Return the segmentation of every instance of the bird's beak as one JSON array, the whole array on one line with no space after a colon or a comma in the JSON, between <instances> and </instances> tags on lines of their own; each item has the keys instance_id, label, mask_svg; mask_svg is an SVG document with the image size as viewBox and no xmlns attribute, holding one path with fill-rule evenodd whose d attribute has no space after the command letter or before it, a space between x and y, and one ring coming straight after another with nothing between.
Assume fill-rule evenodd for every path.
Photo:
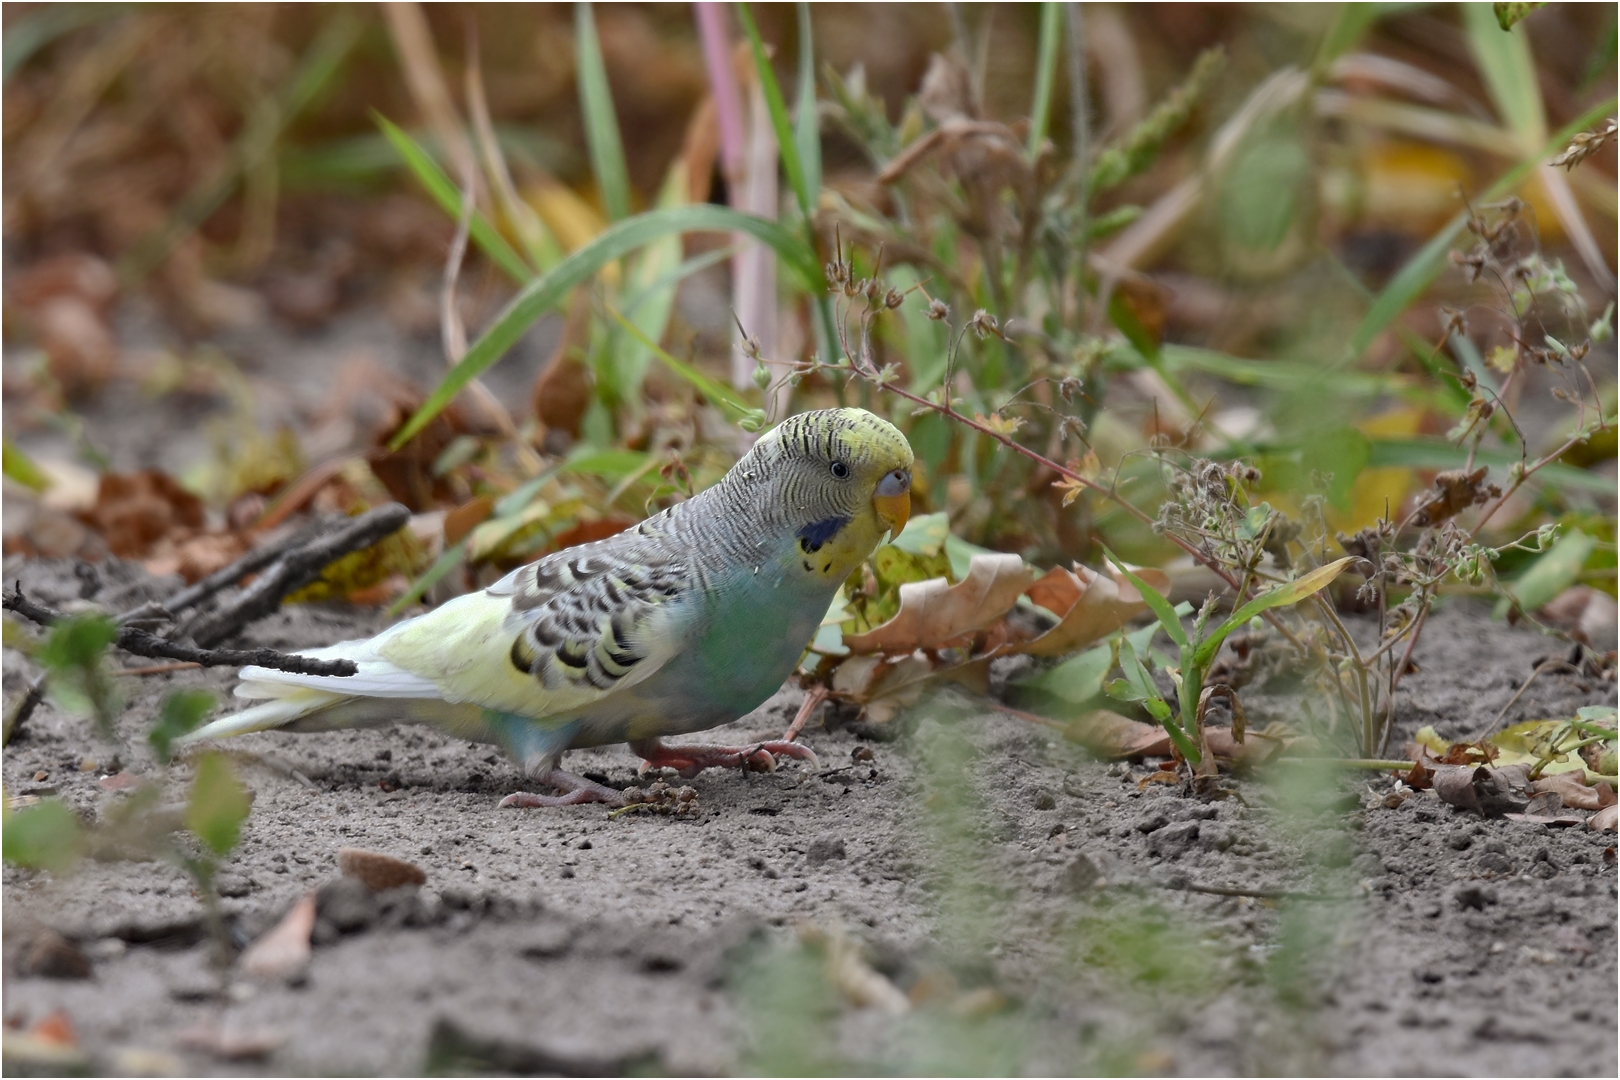
<instances>
[{"instance_id":1,"label":"bird's beak","mask_svg":"<svg viewBox=\"0 0 1620 1080\"><path fill-rule=\"evenodd\" d=\"M898 536L909 520L911 475L909 470L897 469L882 477L873 498L874 509L882 522L889 527L891 538Z\"/></svg>"}]
</instances>

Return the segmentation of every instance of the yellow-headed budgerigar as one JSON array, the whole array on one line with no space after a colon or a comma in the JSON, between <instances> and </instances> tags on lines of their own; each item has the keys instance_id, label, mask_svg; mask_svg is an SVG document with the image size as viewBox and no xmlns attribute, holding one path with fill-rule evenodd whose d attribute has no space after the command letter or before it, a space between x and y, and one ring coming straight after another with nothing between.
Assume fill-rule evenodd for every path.
<instances>
[{"instance_id":1,"label":"yellow-headed budgerigar","mask_svg":"<svg viewBox=\"0 0 1620 1080\"><path fill-rule=\"evenodd\" d=\"M620 793L557 768L568 749L625 741L652 766L670 766L689 776L713 766L770 768L775 753L814 760L798 743L768 742L745 747L662 744L662 737L709 729L749 713L778 689L797 663L842 581L908 518L913 453L897 428L862 409L800 413L765 434L717 485L613 537L557 552L518 569L482 592L465 595L368 639L345 642L301 655L356 662L354 676L310 676L257 667L243 668L236 696L267 701L194 731L188 740L275 729L305 732L405 722L427 723L456 736L498 744L531 775L564 795L510 794L500 805L541 806L620 800Z\"/></svg>"}]
</instances>

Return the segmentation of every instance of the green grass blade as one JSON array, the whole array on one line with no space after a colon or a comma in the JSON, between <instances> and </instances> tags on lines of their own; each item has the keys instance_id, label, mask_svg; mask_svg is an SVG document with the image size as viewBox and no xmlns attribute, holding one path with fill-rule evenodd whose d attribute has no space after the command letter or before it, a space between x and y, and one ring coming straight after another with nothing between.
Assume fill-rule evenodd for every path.
<instances>
[{"instance_id":1,"label":"green grass blade","mask_svg":"<svg viewBox=\"0 0 1620 1080\"><path fill-rule=\"evenodd\" d=\"M466 557L467 541L464 539L443 552L431 567L413 582L404 593L385 609L385 617L396 618L405 608L419 600L427 591L464 562Z\"/></svg>"},{"instance_id":2,"label":"green grass blade","mask_svg":"<svg viewBox=\"0 0 1620 1080\"><path fill-rule=\"evenodd\" d=\"M1523 142L1523 150L1532 150L1546 139L1546 118L1534 62L1525 33L1521 30L1503 31L1490 5L1482 3L1464 4L1463 16L1470 49L1500 118Z\"/></svg>"},{"instance_id":3,"label":"green grass blade","mask_svg":"<svg viewBox=\"0 0 1620 1080\"><path fill-rule=\"evenodd\" d=\"M749 40L757 74L766 100L786 177L804 216L810 218L814 203L782 93L747 3L739 2L737 8L740 20Z\"/></svg>"},{"instance_id":4,"label":"green grass blade","mask_svg":"<svg viewBox=\"0 0 1620 1080\"><path fill-rule=\"evenodd\" d=\"M1233 384L1289 390L1305 387L1319 387L1346 394L1376 394L1397 392L1412 381L1410 377L1392 373L1366 373L1325 369L1318 363L1284 360L1254 360L1194 346L1166 344L1160 350L1164 368L1178 375L1189 371L1216 376Z\"/></svg>"},{"instance_id":5,"label":"green grass blade","mask_svg":"<svg viewBox=\"0 0 1620 1080\"><path fill-rule=\"evenodd\" d=\"M1048 131L1052 97L1059 47L1062 37L1061 5L1053 0L1046 0L1040 5L1041 17L1034 96L1031 112L1031 123L1027 144L1027 155L1034 160Z\"/></svg>"},{"instance_id":6,"label":"green grass blade","mask_svg":"<svg viewBox=\"0 0 1620 1080\"><path fill-rule=\"evenodd\" d=\"M1598 544L1597 538L1576 529L1558 538L1548 550L1542 553L1516 581L1506 586L1506 590L1524 611L1536 611L1576 582ZM1504 599L1498 607L1498 617L1505 614L1509 602Z\"/></svg>"},{"instance_id":7,"label":"green grass blade","mask_svg":"<svg viewBox=\"0 0 1620 1080\"><path fill-rule=\"evenodd\" d=\"M1278 585L1243 605L1210 635L1199 643L1193 654L1194 665L1202 672L1230 633L1264 611L1296 603L1325 588L1357 559L1353 556L1348 556L1318 568L1292 581Z\"/></svg>"},{"instance_id":8,"label":"green grass blade","mask_svg":"<svg viewBox=\"0 0 1620 1080\"><path fill-rule=\"evenodd\" d=\"M7 437L0 446L3 450L3 475L37 492L43 492L51 486L51 480L31 459Z\"/></svg>"},{"instance_id":9,"label":"green grass blade","mask_svg":"<svg viewBox=\"0 0 1620 1080\"><path fill-rule=\"evenodd\" d=\"M1105 556L1139 592L1168 635L1178 647L1188 648L1190 643L1173 606L1167 598L1129 570L1108 547L1104 547Z\"/></svg>"},{"instance_id":10,"label":"green grass blade","mask_svg":"<svg viewBox=\"0 0 1620 1080\"><path fill-rule=\"evenodd\" d=\"M607 307L608 312L632 337L656 356L677 375L691 385L706 398L734 414L737 419L762 425L765 416L763 410L753 407L733 389L711 378L693 366L680 360L665 350L633 323L612 307Z\"/></svg>"},{"instance_id":11,"label":"green grass blade","mask_svg":"<svg viewBox=\"0 0 1620 1080\"><path fill-rule=\"evenodd\" d=\"M446 213L459 220L462 210L462 194L459 188L437 164L427 150L406 132L379 114L374 114L375 119L389 142L416 178ZM474 210L469 226L469 235L476 246L514 280L522 285L534 278L534 271L481 212Z\"/></svg>"},{"instance_id":12,"label":"green grass blade","mask_svg":"<svg viewBox=\"0 0 1620 1080\"><path fill-rule=\"evenodd\" d=\"M646 337L658 342L663 339L674 304L679 279L674 276L682 263L682 243L679 234L670 234L649 243L627 265L624 285L619 292L621 309ZM606 353L598 373L608 375L602 382L603 400L610 403L638 401L646 371L652 360L652 353L637 342L626 342L617 332L609 332ZM686 176L678 161L670 170L657 204L664 209L686 205Z\"/></svg>"},{"instance_id":13,"label":"green grass blade","mask_svg":"<svg viewBox=\"0 0 1620 1080\"><path fill-rule=\"evenodd\" d=\"M1349 350L1340 363L1351 362L1360 357L1375 338L1392 324L1429 286L1449 264L1449 250L1466 225L1466 211L1458 214L1397 272L1363 318L1351 338ZM1523 182L1542 161L1564 148L1571 138L1614 110L1616 99L1612 96L1586 110L1546 141L1537 155L1525 159L1498 178L1483 195L1479 201L1491 202L1502 198Z\"/></svg>"},{"instance_id":14,"label":"green grass blade","mask_svg":"<svg viewBox=\"0 0 1620 1080\"><path fill-rule=\"evenodd\" d=\"M440 413L464 388L510 349L541 316L559 304L573 288L589 279L604 266L665 235L695 231L744 232L770 246L806 290L819 287L820 268L806 243L775 223L725 207L708 204L650 211L615 224L542 276L526 285L446 376L413 417L391 440L390 447L397 450Z\"/></svg>"},{"instance_id":15,"label":"green grass blade","mask_svg":"<svg viewBox=\"0 0 1620 1080\"><path fill-rule=\"evenodd\" d=\"M799 63L795 129L795 140L804 176L805 187L812 207L818 198L821 180L821 159L819 113L817 108L813 33L809 4L803 0L797 4L799 43Z\"/></svg>"},{"instance_id":16,"label":"green grass blade","mask_svg":"<svg viewBox=\"0 0 1620 1080\"><path fill-rule=\"evenodd\" d=\"M1356 45L1363 34L1379 19L1385 16L1424 6L1416 3L1387 2L1377 3L1349 2L1340 5L1337 18L1324 37L1313 61L1313 72L1319 76L1337 59Z\"/></svg>"},{"instance_id":17,"label":"green grass blade","mask_svg":"<svg viewBox=\"0 0 1620 1080\"><path fill-rule=\"evenodd\" d=\"M1466 449L1438 439L1372 439L1368 467L1405 467L1425 469L1452 469L1465 467L1470 459ZM1613 495L1615 485L1612 478L1554 461L1529 476L1529 482L1539 481L1556 488L1594 492ZM1498 449L1480 448L1473 454L1474 464L1508 468L1521 461L1518 453Z\"/></svg>"},{"instance_id":18,"label":"green grass blade","mask_svg":"<svg viewBox=\"0 0 1620 1080\"><path fill-rule=\"evenodd\" d=\"M592 169L601 191L607 215L611 221L621 221L630 215L630 187L622 140L595 25L593 8L589 0L582 0L575 5L575 16L578 88Z\"/></svg>"}]
</instances>

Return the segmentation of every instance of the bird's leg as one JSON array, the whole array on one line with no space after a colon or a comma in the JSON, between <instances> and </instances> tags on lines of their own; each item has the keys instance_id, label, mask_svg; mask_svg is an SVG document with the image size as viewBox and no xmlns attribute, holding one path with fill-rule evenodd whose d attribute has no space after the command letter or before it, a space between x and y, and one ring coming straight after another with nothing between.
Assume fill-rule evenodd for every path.
<instances>
[{"instance_id":1,"label":"bird's leg","mask_svg":"<svg viewBox=\"0 0 1620 1080\"><path fill-rule=\"evenodd\" d=\"M733 768L764 772L775 771L775 755L795 758L816 765L819 761L809 748L799 743L782 741L766 741L744 746L723 746L702 744L666 746L657 738L630 742L631 750L645 760L647 768L669 767L685 778L692 778L704 769L712 767Z\"/></svg>"},{"instance_id":2,"label":"bird's leg","mask_svg":"<svg viewBox=\"0 0 1620 1080\"><path fill-rule=\"evenodd\" d=\"M819 706L830 697L830 691L825 685L817 684L808 692L788 730L784 733L782 741L790 743L794 741Z\"/></svg>"},{"instance_id":3,"label":"bird's leg","mask_svg":"<svg viewBox=\"0 0 1620 1080\"><path fill-rule=\"evenodd\" d=\"M626 801L622 792L558 768L553 768L536 776L541 783L563 790L563 795L542 795L525 792L514 792L501 800L497 807L537 808L575 805L589 803L601 803L615 807L624 806Z\"/></svg>"}]
</instances>

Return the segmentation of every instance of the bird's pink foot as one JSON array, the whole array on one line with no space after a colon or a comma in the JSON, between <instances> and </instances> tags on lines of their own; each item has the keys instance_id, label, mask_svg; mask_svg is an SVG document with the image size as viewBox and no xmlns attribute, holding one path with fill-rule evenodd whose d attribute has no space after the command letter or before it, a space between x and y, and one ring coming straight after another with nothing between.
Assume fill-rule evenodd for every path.
<instances>
[{"instance_id":1,"label":"bird's pink foot","mask_svg":"<svg viewBox=\"0 0 1620 1080\"><path fill-rule=\"evenodd\" d=\"M734 768L764 772L774 771L778 755L805 761L815 766L819 761L808 747L794 742L768 741L737 747L702 744L667 746L657 739L631 742L630 749L645 760L647 768L670 767L686 778L692 778L704 769L713 767Z\"/></svg>"},{"instance_id":2,"label":"bird's pink foot","mask_svg":"<svg viewBox=\"0 0 1620 1080\"><path fill-rule=\"evenodd\" d=\"M622 792L560 769L553 769L536 777L542 783L559 789L564 793L559 795L543 795L526 792L514 792L500 801L497 808L538 808L577 805L587 803L601 803L615 807L625 806L626 800Z\"/></svg>"}]
</instances>

